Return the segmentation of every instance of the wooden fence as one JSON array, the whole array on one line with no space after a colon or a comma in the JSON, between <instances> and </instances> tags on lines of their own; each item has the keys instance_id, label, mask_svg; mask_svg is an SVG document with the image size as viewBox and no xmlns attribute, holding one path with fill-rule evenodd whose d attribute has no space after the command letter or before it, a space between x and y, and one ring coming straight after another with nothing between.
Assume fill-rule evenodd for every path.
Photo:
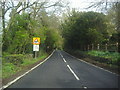
<instances>
[{"instance_id":1,"label":"wooden fence","mask_svg":"<svg viewBox=\"0 0 120 90\"><path fill-rule=\"evenodd\" d=\"M97 50L104 51L117 52L118 50L118 43L114 43L116 44L93 44L86 46L88 47L84 49L86 50Z\"/></svg>"}]
</instances>

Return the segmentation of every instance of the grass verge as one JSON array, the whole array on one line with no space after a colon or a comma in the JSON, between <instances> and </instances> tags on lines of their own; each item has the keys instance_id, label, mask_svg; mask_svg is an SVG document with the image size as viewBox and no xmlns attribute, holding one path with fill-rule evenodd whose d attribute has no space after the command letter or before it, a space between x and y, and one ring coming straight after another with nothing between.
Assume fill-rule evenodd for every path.
<instances>
[{"instance_id":1,"label":"grass verge","mask_svg":"<svg viewBox=\"0 0 120 90\"><path fill-rule=\"evenodd\" d=\"M17 73L23 70L24 70L24 68L34 64L37 62L42 60L48 56L48 54L44 53L45 54L41 54L43 55L36 58L36 59L28 57L28 56L24 58L21 64L17 65L14 64L9 62L3 62L2 67L2 78L5 79L3 78L8 78Z\"/></svg>"},{"instance_id":2,"label":"grass verge","mask_svg":"<svg viewBox=\"0 0 120 90\"><path fill-rule=\"evenodd\" d=\"M106 52L101 51L97 51L93 50L94 51L88 51L84 53L92 56L101 57L106 59L110 61L111 63L110 64L116 65L120 65L120 54L116 52L112 52L104 51Z\"/></svg>"},{"instance_id":3,"label":"grass verge","mask_svg":"<svg viewBox=\"0 0 120 90\"><path fill-rule=\"evenodd\" d=\"M120 54L116 52L112 52L104 51L106 52L101 51L97 51L93 50L94 51L88 51L87 54L94 56L102 57L108 59L110 59L114 61L118 60L120 58Z\"/></svg>"}]
</instances>

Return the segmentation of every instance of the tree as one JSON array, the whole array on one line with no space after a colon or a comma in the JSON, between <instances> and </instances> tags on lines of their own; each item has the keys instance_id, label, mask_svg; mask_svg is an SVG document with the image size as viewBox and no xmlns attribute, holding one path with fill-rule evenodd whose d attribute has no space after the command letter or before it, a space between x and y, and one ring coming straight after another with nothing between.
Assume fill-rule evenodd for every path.
<instances>
[{"instance_id":1,"label":"tree","mask_svg":"<svg viewBox=\"0 0 120 90\"><path fill-rule=\"evenodd\" d=\"M10 13L10 18L8 22L4 28L3 35L3 51L12 54L22 54L31 53L32 51L32 38L35 37L40 37L41 39L40 50L46 50L47 46L50 45L50 50L55 49L53 48L61 47L61 40L58 39L61 38L59 32L59 17L58 19L54 13L52 13L52 14L47 11L48 8L54 7L64 7L64 5L62 6L61 2L60 0L56 2L52 3L49 2L45 0L46 1L34 1L30 3L29 1L27 2L18 2L16 3L11 0L12 6L14 7L9 7L12 9L9 9ZM6 10L7 7L6 4L3 5L6 6L2 9ZM2 14L5 16L6 14L7 13ZM54 22L54 24L50 23L53 22ZM4 2L6 3L8 2ZM59 42L59 46L58 44Z\"/></svg>"},{"instance_id":2,"label":"tree","mask_svg":"<svg viewBox=\"0 0 120 90\"><path fill-rule=\"evenodd\" d=\"M113 2L108 1L110 0L106 0L104 1L102 0L96 3L94 3L87 8L96 7L98 8L102 6L102 9L105 10L109 10L110 7L113 7L115 11L116 16L115 14L116 29L118 33L118 51L120 54L120 2L119 1Z\"/></svg>"},{"instance_id":3,"label":"tree","mask_svg":"<svg viewBox=\"0 0 120 90\"><path fill-rule=\"evenodd\" d=\"M28 29L29 21L29 15L24 13L21 15L17 14L14 18L14 21L11 26L9 30L4 34L6 36L2 38L6 41L3 43L3 51L6 51L10 53L18 53L18 54L26 52L25 51L25 47L26 45L29 41L29 33L30 33Z\"/></svg>"},{"instance_id":4,"label":"tree","mask_svg":"<svg viewBox=\"0 0 120 90\"><path fill-rule=\"evenodd\" d=\"M107 26L105 22L107 22L105 18L106 17L105 15L101 13L91 12L79 12L73 11L72 13L64 23L62 24L63 36L65 39L65 47L72 49L79 49L83 50L83 47L87 48L87 45L95 43L102 43L104 39L108 39Z\"/></svg>"}]
</instances>

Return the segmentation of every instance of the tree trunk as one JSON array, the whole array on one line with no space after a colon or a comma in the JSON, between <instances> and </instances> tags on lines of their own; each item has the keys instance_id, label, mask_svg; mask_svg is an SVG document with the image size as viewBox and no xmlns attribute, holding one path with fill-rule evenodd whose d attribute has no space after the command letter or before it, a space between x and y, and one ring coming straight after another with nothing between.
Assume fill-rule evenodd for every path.
<instances>
[{"instance_id":1,"label":"tree trunk","mask_svg":"<svg viewBox=\"0 0 120 90\"><path fill-rule=\"evenodd\" d=\"M118 35L118 51L120 54L120 2L119 2L117 3L116 4L116 12L117 14L116 21L117 19L116 23Z\"/></svg>"},{"instance_id":2,"label":"tree trunk","mask_svg":"<svg viewBox=\"0 0 120 90\"><path fill-rule=\"evenodd\" d=\"M120 54L120 32L118 32L118 51Z\"/></svg>"},{"instance_id":3,"label":"tree trunk","mask_svg":"<svg viewBox=\"0 0 120 90\"><path fill-rule=\"evenodd\" d=\"M2 5L2 26L4 32L5 26L5 2L3 2Z\"/></svg>"}]
</instances>

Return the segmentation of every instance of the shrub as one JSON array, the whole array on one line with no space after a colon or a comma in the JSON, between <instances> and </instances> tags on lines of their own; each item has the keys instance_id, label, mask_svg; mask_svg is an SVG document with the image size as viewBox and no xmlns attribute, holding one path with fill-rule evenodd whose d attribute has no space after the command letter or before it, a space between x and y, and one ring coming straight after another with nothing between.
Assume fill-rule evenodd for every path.
<instances>
[{"instance_id":1,"label":"shrub","mask_svg":"<svg viewBox=\"0 0 120 90\"><path fill-rule=\"evenodd\" d=\"M101 61L104 62L102 61L106 62L107 64L120 65L120 54L116 52L111 52L105 51L107 52L99 51L88 51L87 54L91 56L94 56L100 58L99 62L100 61ZM103 60L102 59L103 57Z\"/></svg>"},{"instance_id":2,"label":"shrub","mask_svg":"<svg viewBox=\"0 0 120 90\"><path fill-rule=\"evenodd\" d=\"M23 63L24 55L20 54L16 54L12 55L7 55L3 57L3 62L11 63L15 65L19 65Z\"/></svg>"}]
</instances>

